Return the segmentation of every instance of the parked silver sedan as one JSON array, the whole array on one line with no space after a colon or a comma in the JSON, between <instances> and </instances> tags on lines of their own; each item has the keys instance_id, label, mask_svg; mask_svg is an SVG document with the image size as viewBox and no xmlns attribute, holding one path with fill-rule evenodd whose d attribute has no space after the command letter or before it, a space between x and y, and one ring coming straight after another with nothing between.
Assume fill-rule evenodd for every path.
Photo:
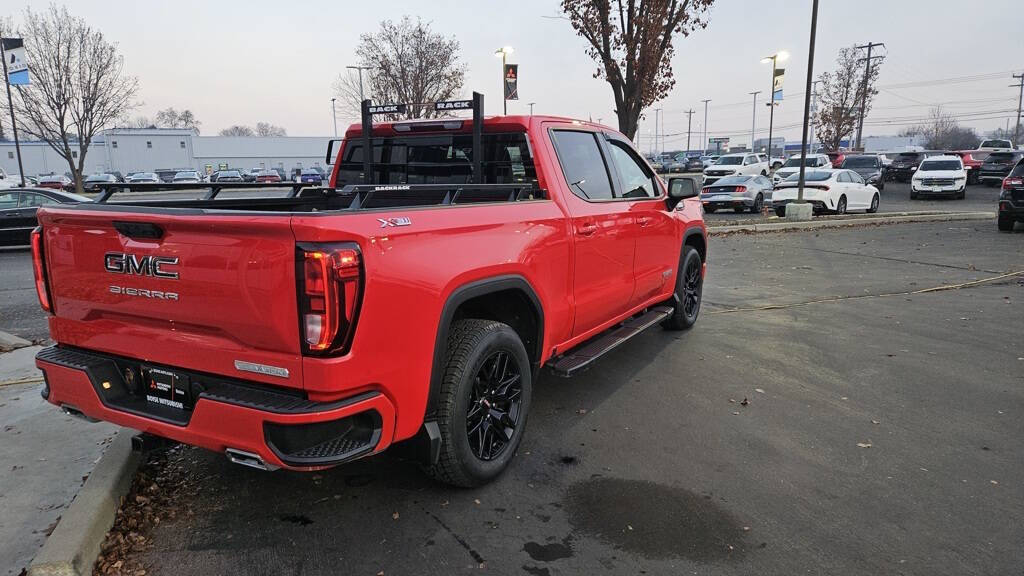
<instances>
[{"instance_id":1,"label":"parked silver sedan","mask_svg":"<svg viewBox=\"0 0 1024 576\"><path fill-rule=\"evenodd\" d=\"M766 205L771 205L773 186L771 181L768 177L760 175L740 175L724 177L702 188L701 201L706 212L713 213L719 209L725 209L732 208L738 213L746 211L753 213L761 213Z\"/></svg>"}]
</instances>

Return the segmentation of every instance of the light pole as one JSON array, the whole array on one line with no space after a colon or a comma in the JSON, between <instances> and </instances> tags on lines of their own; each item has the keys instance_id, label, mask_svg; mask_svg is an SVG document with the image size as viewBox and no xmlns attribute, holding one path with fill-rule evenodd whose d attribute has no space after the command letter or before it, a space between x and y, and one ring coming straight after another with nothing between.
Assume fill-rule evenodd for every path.
<instances>
[{"instance_id":1,"label":"light pole","mask_svg":"<svg viewBox=\"0 0 1024 576\"><path fill-rule=\"evenodd\" d=\"M503 114L507 116L507 101L505 98L505 66L507 62L507 56L513 53L514 49L510 46L504 46L504 47L497 49L494 54L502 59L501 86L503 97Z\"/></svg>"},{"instance_id":2,"label":"light pole","mask_svg":"<svg viewBox=\"0 0 1024 576\"><path fill-rule=\"evenodd\" d=\"M808 128L810 115L811 95L813 88L813 66L815 46L818 0L813 0L809 46L805 95L801 150L802 152L799 174L797 204L804 204L804 192L806 159L809 152L807 148L808 140ZM800 217L806 215L806 209L802 206L799 210L805 211Z\"/></svg>"},{"instance_id":3,"label":"light pole","mask_svg":"<svg viewBox=\"0 0 1024 576\"><path fill-rule=\"evenodd\" d=\"M771 95L769 104L770 110L769 136L768 140L767 153L769 160L769 165L771 165L773 126L773 117L775 101L775 94L774 83L777 66L777 62L784 61L788 58L789 54L785 51L781 51L766 57L761 60L762 63L772 62L772 80Z\"/></svg>"},{"instance_id":4,"label":"light pole","mask_svg":"<svg viewBox=\"0 0 1024 576\"><path fill-rule=\"evenodd\" d=\"M534 115L533 114L533 108L535 104L535 102L530 102L528 104L530 108L530 116Z\"/></svg>"},{"instance_id":5,"label":"light pole","mask_svg":"<svg viewBox=\"0 0 1024 576\"><path fill-rule=\"evenodd\" d=\"M336 105L336 98L331 98L332 108L332 115L334 127L334 136L336 139L338 135L337 128Z\"/></svg>"},{"instance_id":6,"label":"light pole","mask_svg":"<svg viewBox=\"0 0 1024 576\"><path fill-rule=\"evenodd\" d=\"M751 152L754 152L754 143L756 127L756 107L757 95L762 91L754 91L748 94L753 95L753 109L752 118L751 141L750 148Z\"/></svg>"},{"instance_id":7,"label":"light pole","mask_svg":"<svg viewBox=\"0 0 1024 576\"><path fill-rule=\"evenodd\" d=\"M654 137L655 147L654 145L656 155L660 158L661 154L664 150L659 150L660 146L659 141L659 120L662 109L661 108L653 110L656 112L655 127L655 133Z\"/></svg>"},{"instance_id":8,"label":"light pole","mask_svg":"<svg viewBox=\"0 0 1024 576\"><path fill-rule=\"evenodd\" d=\"M346 66L347 69L354 69L358 71L359 75L360 101L364 100L363 78L362 74L364 70L371 70L376 67L370 66L363 66Z\"/></svg>"},{"instance_id":9,"label":"light pole","mask_svg":"<svg viewBox=\"0 0 1024 576\"><path fill-rule=\"evenodd\" d=\"M707 128L708 104L711 100L707 99L703 100L704 106L704 121L703 128L704 130L702 146L703 154L701 154L707 156L707 147L708 143L707 138L708 133Z\"/></svg>"}]
</instances>

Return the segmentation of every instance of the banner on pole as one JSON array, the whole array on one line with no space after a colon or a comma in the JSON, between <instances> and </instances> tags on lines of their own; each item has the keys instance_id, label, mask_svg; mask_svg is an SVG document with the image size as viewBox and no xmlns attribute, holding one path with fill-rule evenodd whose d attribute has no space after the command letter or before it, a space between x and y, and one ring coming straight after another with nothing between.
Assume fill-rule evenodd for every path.
<instances>
[{"instance_id":1,"label":"banner on pole","mask_svg":"<svg viewBox=\"0 0 1024 576\"><path fill-rule=\"evenodd\" d=\"M785 73L785 69L781 68L777 68L774 73L773 86L773 100L783 100L783 85Z\"/></svg>"},{"instance_id":2,"label":"banner on pole","mask_svg":"<svg viewBox=\"0 0 1024 576\"><path fill-rule=\"evenodd\" d=\"M21 38L3 38L2 40L8 75L7 81L12 85L29 85L29 76L23 41Z\"/></svg>"},{"instance_id":3,"label":"banner on pole","mask_svg":"<svg viewBox=\"0 0 1024 576\"><path fill-rule=\"evenodd\" d=\"M518 64L504 64L504 100L518 100L518 90L517 86L518 74Z\"/></svg>"}]
</instances>

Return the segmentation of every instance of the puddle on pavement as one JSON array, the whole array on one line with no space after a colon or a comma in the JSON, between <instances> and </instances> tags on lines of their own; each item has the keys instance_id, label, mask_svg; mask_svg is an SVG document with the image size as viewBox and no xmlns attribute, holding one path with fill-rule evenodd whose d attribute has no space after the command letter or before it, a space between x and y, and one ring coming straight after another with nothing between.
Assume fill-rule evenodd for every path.
<instances>
[{"instance_id":1,"label":"puddle on pavement","mask_svg":"<svg viewBox=\"0 0 1024 576\"><path fill-rule=\"evenodd\" d=\"M550 562L561 559L568 558L573 556L570 537L566 537L560 542L554 542L546 544L542 544L535 542L529 542L524 545L524 550L533 560L541 562Z\"/></svg>"},{"instance_id":2,"label":"puddle on pavement","mask_svg":"<svg viewBox=\"0 0 1024 576\"><path fill-rule=\"evenodd\" d=\"M576 531L595 537L626 551L652 558L679 557L702 563L708 563L737 558L743 554L746 546L742 527L733 516L716 504L713 500L680 488L633 480L599 477L576 483L569 488L565 502L569 521Z\"/></svg>"}]
</instances>

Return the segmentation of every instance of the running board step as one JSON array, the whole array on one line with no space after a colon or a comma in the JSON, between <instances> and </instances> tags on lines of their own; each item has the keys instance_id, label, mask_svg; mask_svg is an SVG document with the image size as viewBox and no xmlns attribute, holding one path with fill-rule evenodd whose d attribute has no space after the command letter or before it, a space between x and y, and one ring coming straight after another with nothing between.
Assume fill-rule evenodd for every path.
<instances>
[{"instance_id":1,"label":"running board step","mask_svg":"<svg viewBox=\"0 0 1024 576\"><path fill-rule=\"evenodd\" d=\"M616 328L608 330L589 341L575 348L548 365L557 376L570 377L588 367L600 357L610 352L628 340L663 320L672 314L674 308L667 306L658 306L650 309L642 315L629 319Z\"/></svg>"}]
</instances>

